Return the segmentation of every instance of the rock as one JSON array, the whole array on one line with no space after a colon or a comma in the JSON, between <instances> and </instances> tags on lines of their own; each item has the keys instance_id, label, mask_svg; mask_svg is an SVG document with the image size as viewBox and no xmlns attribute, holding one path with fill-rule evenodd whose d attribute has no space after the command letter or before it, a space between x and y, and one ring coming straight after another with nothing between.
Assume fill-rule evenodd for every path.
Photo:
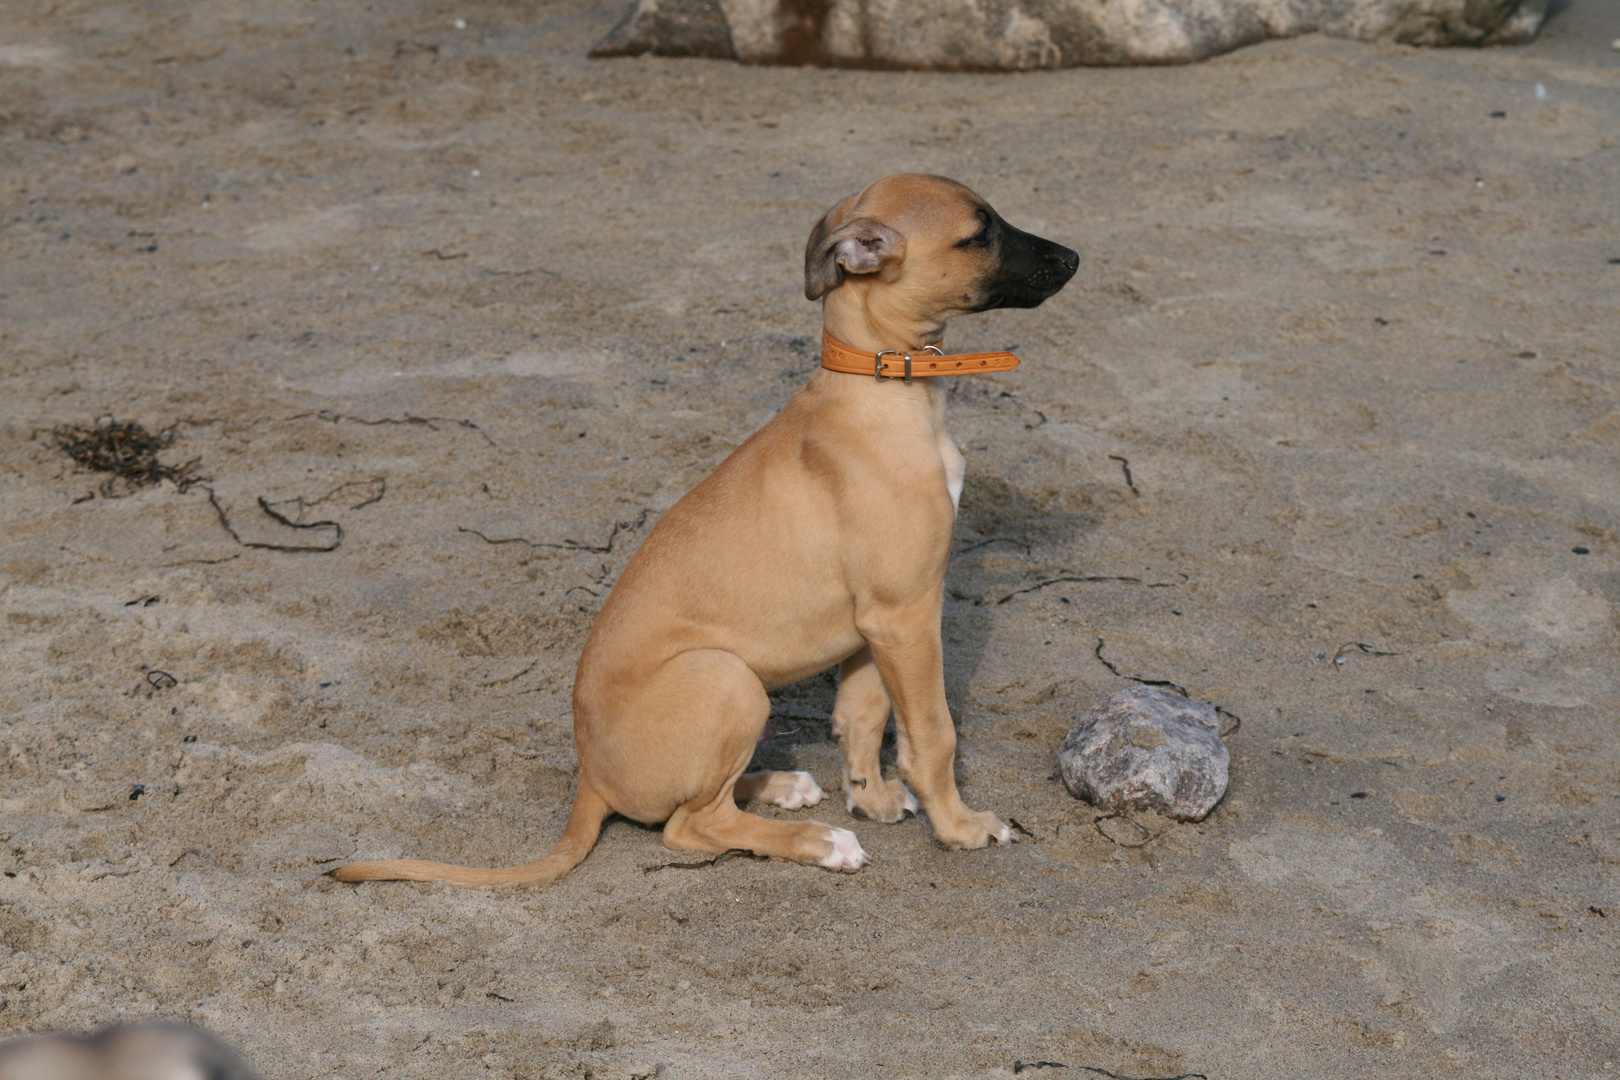
<instances>
[{"instance_id":1,"label":"rock","mask_svg":"<svg viewBox=\"0 0 1620 1080\"><path fill-rule=\"evenodd\" d=\"M255 1080L249 1066L225 1043L202 1029L170 1020L110 1027L89 1035L65 1034L24 1037L0 1043L0 1080L188 1080L205 1077L215 1080Z\"/></svg>"},{"instance_id":2,"label":"rock","mask_svg":"<svg viewBox=\"0 0 1620 1080\"><path fill-rule=\"evenodd\" d=\"M727 19L718 0L638 0L620 21L591 51L592 58L653 53L660 55L737 59Z\"/></svg>"},{"instance_id":3,"label":"rock","mask_svg":"<svg viewBox=\"0 0 1620 1080\"><path fill-rule=\"evenodd\" d=\"M1428 46L1514 44L1531 41L1546 17L1546 0L1076 0L640 0L592 52L593 56L653 54L731 58L751 63L902 69L1003 70L1191 62L1265 40L1317 32L1334 36Z\"/></svg>"},{"instance_id":4,"label":"rock","mask_svg":"<svg viewBox=\"0 0 1620 1080\"><path fill-rule=\"evenodd\" d=\"M1144 809L1183 821L1201 821L1222 798L1228 783L1229 752L1220 738L1217 712L1210 706L1155 687L1137 686L1123 689L1082 716L1067 736L1058 755L1063 780L1070 793L1106 810Z\"/></svg>"}]
</instances>

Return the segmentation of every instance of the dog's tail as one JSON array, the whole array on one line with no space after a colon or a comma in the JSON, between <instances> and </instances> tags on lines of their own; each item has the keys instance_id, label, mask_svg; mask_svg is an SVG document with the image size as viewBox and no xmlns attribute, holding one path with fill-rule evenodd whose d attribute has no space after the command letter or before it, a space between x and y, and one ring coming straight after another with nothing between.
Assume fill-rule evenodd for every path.
<instances>
[{"instance_id":1,"label":"dog's tail","mask_svg":"<svg viewBox=\"0 0 1620 1080\"><path fill-rule=\"evenodd\" d=\"M586 783L582 776L569 818L559 842L544 856L526 865L510 868L478 868L411 859L351 863L328 872L330 877L347 882L386 880L443 881L463 889L507 885L546 885L561 877L584 859L598 838L602 824L613 811L607 802Z\"/></svg>"}]
</instances>

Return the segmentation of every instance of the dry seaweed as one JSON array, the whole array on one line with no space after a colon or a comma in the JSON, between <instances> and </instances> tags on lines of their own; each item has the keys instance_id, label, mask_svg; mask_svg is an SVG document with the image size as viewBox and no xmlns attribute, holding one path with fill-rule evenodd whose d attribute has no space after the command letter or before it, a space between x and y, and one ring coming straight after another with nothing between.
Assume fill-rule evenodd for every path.
<instances>
[{"instance_id":1,"label":"dry seaweed","mask_svg":"<svg viewBox=\"0 0 1620 1080\"><path fill-rule=\"evenodd\" d=\"M165 480L172 481L181 492L204 478L196 473L201 460L196 458L179 465L165 465L157 455L173 443L175 436L173 427L153 434L136 421L119 422L112 416L99 417L90 427L73 424L60 425L52 431L58 446L83 468L114 474L100 485L100 494L110 498ZM115 490L120 480L125 491Z\"/></svg>"}]
</instances>

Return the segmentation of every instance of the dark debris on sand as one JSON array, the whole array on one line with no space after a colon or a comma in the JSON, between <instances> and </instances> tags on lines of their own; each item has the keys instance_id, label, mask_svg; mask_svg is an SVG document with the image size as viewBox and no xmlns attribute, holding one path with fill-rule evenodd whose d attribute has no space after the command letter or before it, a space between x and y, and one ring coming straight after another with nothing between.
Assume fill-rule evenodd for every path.
<instances>
[{"instance_id":1,"label":"dark debris on sand","mask_svg":"<svg viewBox=\"0 0 1620 1080\"><path fill-rule=\"evenodd\" d=\"M171 481L182 491L205 478L196 474L201 459L193 459L179 465L165 465L157 455L173 443L175 434L172 428L156 433L149 432L137 421L120 422L108 415L98 419L89 427L73 424L59 425L53 432L57 445L79 465L90 470L115 474L101 484L101 494L107 498L166 480ZM126 491L115 493L114 486L121 480Z\"/></svg>"}]
</instances>

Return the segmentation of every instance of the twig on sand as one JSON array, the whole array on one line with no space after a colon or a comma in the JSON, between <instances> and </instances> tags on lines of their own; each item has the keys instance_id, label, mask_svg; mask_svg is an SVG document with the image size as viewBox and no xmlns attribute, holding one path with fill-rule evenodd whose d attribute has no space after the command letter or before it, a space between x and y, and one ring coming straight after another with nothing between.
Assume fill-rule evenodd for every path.
<instances>
[{"instance_id":1,"label":"twig on sand","mask_svg":"<svg viewBox=\"0 0 1620 1080\"><path fill-rule=\"evenodd\" d=\"M1062 583L1099 583L1112 582L1141 585L1146 588L1161 588L1174 587L1177 583L1169 582L1148 583L1139 578L1128 576L1083 575L1065 575L1042 581L1028 587L1011 592L994 601L994 605L1001 605L1017 596L1036 591L1051 585Z\"/></svg>"},{"instance_id":2,"label":"twig on sand","mask_svg":"<svg viewBox=\"0 0 1620 1080\"><path fill-rule=\"evenodd\" d=\"M641 868L644 875L668 869L683 870L695 870L708 868L736 858L745 858L756 861L768 861L768 857L737 849L733 849L716 855L712 858L694 862L673 862L658 864Z\"/></svg>"},{"instance_id":3,"label":"twig on sand","mask_svg":"<svg viewBox=\"0 0 1620 1080\"><path fill-rule=\"evenodd\" d=\"M352 422L367 426L398 425L410 425L423 426L434 431L440 430L436 425L441 423L450 424L475 431L492 447L496 446L495 441L476 423L468 419L437 416L424 417L408 414L398 418L388 417L373 419L337 413L327 410L321 410L313 415L324 421L335 423Z\"/></svg>"},{"instance_id":4,"label":"twig on sand","mask_svg":"<svg viewBox=\"0 0 1620 1080\"><path fill-rule=\"evenodd\" d=\"M1094 817L1092 822L1095 830L1106 839L1118 846L1129 848L1143 847L1156 838L1154 833L1144 825L1122 811L1116 811ZM1129 842L1113 835L1103 827L1103 821L1119 820L1138 832L1141 838L1138 842Z\"/></svg>"},{"instance_id":5,"label":"twig on sand","mask_svg":"<svg viewBox=\"0 0 1620 1080\"><path fill-rule=\"evenodd\" d=\"M477 432L492 448L497 446L493 438L476 423L464 418L407 414L401 417L365 418L324 409L296 413L288 415L239 419L215 417L182 417L174 426L208 427L214 425L249 428L264 424L290 423L311 418L334 424L348 422L365 426L408 425L421 426L437 432L440 424L452 425Z\"/></svg>"},{"instance_id":6,"label":"twig on sand","mask_svg":"<svg viewBox=\"0 0 1620 1080\"><path fill-rule=\"evenodd\" d=\"M1108 459L1121 463L1124 478L1128 488L1134 496L1140 496L1140 492L1134 483L1128 459L1124 456L1109 454Z\"/></svg>"},{"instance_id":7,"label":"twig on sand","mask_svg":"<svg viewBox=\"0 0 1620 1080\"><path fill-rule=\"evenodd\" d=\"M534 541L524 537L491 537L476 529L457 525L458 532L473 534L491 545L520 543L530 547L608 554L613 552L615 543L621 534L639 530L645 523L649 511L644 507L634 521L616 521L607 539L602 545L594 545L571 539L555 542Z\"/></svg>"},{"instance_id":8,"label":"twig on sand","mask_svg":"<svg viewBox=\"0 0 1620 1080\"><path fill-rule=\"evenodd\" d=\"M1098 637L1094 652L1097 659L1116 676L1143 685L1162 687L1170 689L1184 697L1191 697L1185 687L1168 680L1150 679L1124 673L1112 662L1103 656L1105 642L1103 638Z\"/></svg>"},{"instance_id":9,"label":"twig on sand","mask_svg":"<svg viewBox=\"0 0 1620 1080\"><path fill-rule=\"evenodd\" d=\"M1206 1075L1201 1073L1185 1073L1167 1077L1129 1077L1098 1067L1082 1065L1080 1069L1100 1074L1109 1077L1113 1080L1194 1080L1207 1080Z\"/></svg>"},{"instance_id":10,"label":"twig on sand","mask_svg":"<svg viewBox=\"0 0 1620 1080\"><path fill-rule=\"evenodd\" d=\"M1396 651L1382 651L1362 642L1349 642L1340 646L1334 654L1331 661L1336 668L1343 666L1343 660L1347 654L1353 650L1358 650L1365 654L1375 656L1391 656L1402 655Z\"/></svg>"},{"instance_id":11,"label":"twig on sand","mask_svg":"<svg viewBox=\"0 0 1620 1080\"><path fill-rule=\"evenodd\" d=\"M1094 652L1096 658L1115 675L1142 685L1156 686L1171 689L1183 697L1192 697L1187 689L1171 681L1150 679L1124 673L1112 662L1103 656L1104 639L1098 637ZM1220 737L1224 739L1236 733L1241 729L1243 722L1241 717L1222 706L1211 703L1217 714L1228 718L1233 721L1232 726L1220 731Z\"/></svg>"},{"instance_id":12,"label":"twig on sand","mask_svg":"<svg viewBox=\"0 0 1620 1080\"><path fill-rule=\"evenodd\" d=\"M993 537L971 543L957 549L955 554L963 554L997 543L1007 543L1021 548L1027 556L1031 552L1032 546L1028 541L1013 537Z\"/></svg>"},{"instance_id":13,"label":"twig on sand","mask_svg":"<svg viewBox=\"0 0 1620 1080\"><path fill-rule=\"evenodd\" d=\"M335 521L327 520L309 523L295 522L275 510L262 495L256 499L263 512L282 525L299 530L332 529L329 543L305 545L289 545L243 540L232 524L213 487L206 487L209 500L216 511L221 525L236 542L243 547L286 552L329 552L341 545L344 533L341 525Z\"/></svg>"},{"instance_id":14,"label":"twig on sand","mask_svg":"<svg viewBox=\"0 0 1620 1080\"><path fill-rule=\"evenodd\" d=\"M974 606L999 606L1018 596L1038 591L1052 585L1067 583L1116 583L1136 585L1150 589L1178 587L1179 582L1145 582L1141 579L1133 576L1063 574L1042 580L1031 585L1013 591L993 600L951 589L952 598L970 603ZM974 545L965 551L982 545Z\"/></svg>"}]
</instances>

